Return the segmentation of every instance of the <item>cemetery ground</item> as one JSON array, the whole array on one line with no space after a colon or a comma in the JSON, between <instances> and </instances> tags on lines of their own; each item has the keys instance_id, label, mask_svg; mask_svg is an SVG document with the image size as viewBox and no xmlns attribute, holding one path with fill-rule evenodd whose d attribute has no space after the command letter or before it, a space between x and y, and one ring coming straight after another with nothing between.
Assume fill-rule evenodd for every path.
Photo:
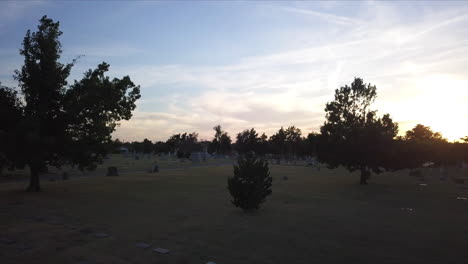
<instances>
[{"instance_id":1,"label":"cemetery ground","mask_svg":"<svg viewBox=\"0 0 468 264\"><path fill-rule=\"evenodd\" d=\"M330 170L301 166L270 165L273 178L273 193L256 213L246 214L231 204L227 187L227 177L232 175L232 165L215 160L196 166L180 162L160 161L161 169L160 173L148 173L144 160L126 164L124 159L114 157L103 164L119 166L119 177L105 177L103 167L87 177L72 177L67 181L42 181L43 192L37 193L24 193L27 182L11 180L0 183L0 263L49 263L95 264L102 263L205 263L212 262L220 264L239 263L466 263L468 256L468 202L460 197L468 197L468 190L448 179L441 182L438 171L429 169L424 172L424 179L408 176L408 171L373 175L369 186L359 186L357 173L353 175L342 169ZM171 250L166 253L154 252L154 247ZM453 167L449 172L450 176L461 173Z\"/></svg>"}]
</instances>

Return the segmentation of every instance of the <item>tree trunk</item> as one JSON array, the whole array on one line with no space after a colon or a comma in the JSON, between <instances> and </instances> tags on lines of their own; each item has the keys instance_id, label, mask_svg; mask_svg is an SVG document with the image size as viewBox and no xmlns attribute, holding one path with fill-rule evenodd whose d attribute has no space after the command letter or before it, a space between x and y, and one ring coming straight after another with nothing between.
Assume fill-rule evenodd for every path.
<instances>
[{"instance_id":1,"label":"tree trunk","mask_svg":"<svg viewBox=\"0 0 468 264\"><path fill-rule=\"evenodd\" d=\"M368 184L367 180L369 179L370 173L367 169L368 168L363 168L362 170L361 168L360 184L361 185L366 185Z\"/></svg>"},{"instance_id":2,"label":"tree trunk","mask_svg":"<svg viewBox=\"0 0 468 264\"><path fill-rule=\"evenodd\" d=\"M39 166L34 165L30 165L30 183L27 189L28 192L36 192L40 191L39 171Z\"/></svg>"}]
</instances>

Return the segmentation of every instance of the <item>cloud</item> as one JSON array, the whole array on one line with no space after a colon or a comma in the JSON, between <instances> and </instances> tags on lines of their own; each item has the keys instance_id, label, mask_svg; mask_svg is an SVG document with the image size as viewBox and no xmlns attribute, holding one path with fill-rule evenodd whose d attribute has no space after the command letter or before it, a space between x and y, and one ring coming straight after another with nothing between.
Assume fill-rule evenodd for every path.
<instances>
[{"instance_id":1,"label":"cloud","mask_svg":"<svg viewBox=\"0 0 468 264\"><path fill-rule=\"evenodd\" d=\"M41 5L45 4L45 1L5 1L0 4L0 35L6 32L9 24L22 18L27 14L27 12Z\"/></svg>"},{"instance_id":2,"label":"cloud","mask_svg":"<svg viewBox=\"0 0 468 264\"><path fill-rule=\"evenodd\" d=\"M362 23L362 21L358 19L351 18L343 16L339 16L337 15L324 12L320 12L312 10L306 9L296 8L286 7L282 10L294 13L308 15L323 19L328 22L340 25L351 26L356 26Z\"/></svg>"},{"instance_id":3,"label":"cloud","mask_svg":"<svg viewBox=\"0 0 468 264\"><path fill-rule=\"evenodd\" d=\"M468 134L468 128L457 124L468 115L466 104L468 81L465 70L468 66L467 51L468 37L468 8L455 5L444 5L444 10L439 10L438 5L426 5L417 13L408 13L403 4L397 3L369 1L361 4L351 11L347 4L336 2L324 12L309 8L288 7L262 4L260 10L285 21L300 19L300 24L292 31L300 41L291 41L283 47L267 55L252 54L216 64L162 64L125 63L126 59L140 57L144 54L152 54L152 50L144 50L123 41L92 46L65 46L65 54L72 56L82 54L86 55L73 72L79 72L78 79L84 70L93 67L103 59L112 59L110 74L116 77L130 75L133 81L142 87L142 97L132 120L122 123L113 137L129 140L140 140L144 138L164 140L173 133L198 131L203 138L211 138L213 125L220 124L232 135L245 129L253 127L270 135L281 126L296 125L303 129L304 133L316 131L323 122L325 114L323 110L326 102L333 100L334 90L353 81L353 77L363 77L365 81L377 85L379 96L375 105L380 113L390 113L395 120L401 122L401 130L406 130L414 123L429 125L453 138ZM30 8L34 6L35 2L5 2L0 10L0 35L2 26L21 17ZM12 69L13 62L0 64L0 73ZM232 46L255 45L241 40ZM2 60L9 54L9 50L0 50Z\"/></svg>"},{"instance_id":4,"label":"cloud","mask_svg":"<svg viewBox=\"0 0 468 264\"><path fill-rule=\"evenodd\" d=\"M324 119L323 109L326 102L333 99L334 89L351 82L355 76L378 86L379 96L375 106L382 113L389 112L400 125L402 133L414 124L422 122L434 127L453 138L468 134L468 127L456 127L456 121L467 117L468 110L463 107L468 87L467 79L463 72L468 63L465 57L467 39L460 39L460 32L465 32L467 16L454 11L428 16L436 19L417 19L410 22L404 20L399 14L398 6L376 3L371 3L362 11L361 17L351 18L295 8L284 8L284 12L316 16L339 26L354 25L346 32L330 37L327 43L297 49L287 49L270 55L244 57L227 64L208 66L186 65L167 65L163 66L145 65L118 68L115 72L128 74L147 91L155 92L160 87L179 88L165 104L166 111L156 114L137 112L134 119L121 127L116 135L136 139L141 135L152 135L144 131L154 130L154 139L165 140L171 133L197 131L205 138L211 138L211 128L219 122L231 135L251 127L256 127L261 132L273 133L281 126L296 125L303 129L305 133L318 130ZM444 115L454 115L452 119L454 124L443 122ZM458 102L456 112L451 112L448 102ZM136 124L140 132L129 131ZM184 90L194 90L188 94L179 91ZM145 111L152 112L146 102ZM383 12L390 15L382 19Z\"/></svg>"}]
</instances>

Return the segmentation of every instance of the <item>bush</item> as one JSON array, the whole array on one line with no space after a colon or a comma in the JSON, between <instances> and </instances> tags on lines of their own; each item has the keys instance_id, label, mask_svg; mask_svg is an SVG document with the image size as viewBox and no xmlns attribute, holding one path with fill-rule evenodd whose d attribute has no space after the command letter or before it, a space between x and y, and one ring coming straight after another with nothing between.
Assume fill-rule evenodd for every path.
<instances>
[{"instance_id":1,"label":"bush","mask_svg":"<svg viewBox=\"0 0 468 264\"><path fill-rule=\"evenodd\" d=\"M259 208L259 205L264 202L266 197L271 194L272 178L270 174L267 161L262 159L258 159L251 153L244 156L239 157L236 165L234 165L234 176L229 178L228 179L228 189L233 198L232 202L236 207L240 207L245 211L250 211Z\"/></svg>"}]
</instances>

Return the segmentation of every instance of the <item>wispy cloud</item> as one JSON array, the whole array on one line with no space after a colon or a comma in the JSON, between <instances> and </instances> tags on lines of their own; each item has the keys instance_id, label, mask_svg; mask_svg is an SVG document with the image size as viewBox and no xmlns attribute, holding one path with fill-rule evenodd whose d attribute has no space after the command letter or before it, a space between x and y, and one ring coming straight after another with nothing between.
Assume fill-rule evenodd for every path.
<instances>
[{"instance_id":1,"label":"wispy cloud","mask_svg":"<svg viewBox=\"0 0 468 264\"><path fill-rule=\"evenodd\" d=\"M351 18L297 8L282 8L285 13L298 13L314 16L340 26L351 26L349 32L330 38L328 43L299 49L287 50L264 56L244 57L230 64L198 67L185 65L145 66L120 68L115 72L128 73L148 91L157 91L159 87L169 86L178 87L197 87L198 94L177 94L178 100L167 104L167 109L175 110L153 115L149 113L137 112L134 119L122 127L116 135L136 139L138 135L127 130L139 123L142 136L148 130L156 131L154 139L166 139L171 133L196 130L204 137L211 137L211 127L220 123L232 134L252 126L271 134L281 126L297 125L306 132L317 131L324 119L323 108L326 102L333 99L333 91L340 86L351 82L355 76L377 85L380 94L376 106L382 112L390 112L397 121L401 121L401 127L404 131L419 122L424 122L452 138L459 137L463 133L468 133L468 127L461 127L455 123L442 122L444 115L452 115L465 120L468 109L447 109L456 98L464 98L468 91L467 79L463 71L468 65L468 61L464 59L466 39L460 39L460 33L465 32L467 15L455 16L451 13L433 20L417 20L410 23L401 22L402 18L398 16L398 7L372 3L367 10L361 10L365 19ZM380 21L379 12L386 12L393 15L388 17L389 21ZM440 89L444 89L444 96L440 97Z\"/></svg>"},{"instance_id":2,"label":"wispy cloud","mask_svg":"<svg viewBox=\"0 0 468 264\"><path fill-rule=\"evenodd\" d=\"M29 11L38 6L45 4L45 1L41 1L5 1L1 3L0 14L0 35L4 33L10 23L20 19Z\"/></svg>"},{"instance_id":3,"label":"wispy cloud","mask_svg":"<svg viewBox=\"0 0 468 264\"><path fill-rule=\"evenodd\" d=\"M283 10L286 11L298 14L300 14L312 16L322 19L328 22L340 25L351 26L356 26L362 23L362 21L358 19L343 16L339 16L337 15L324 12L320 12L312 10L299 8L287 7L283 7Z\"/></svg>"}]
</instances>

